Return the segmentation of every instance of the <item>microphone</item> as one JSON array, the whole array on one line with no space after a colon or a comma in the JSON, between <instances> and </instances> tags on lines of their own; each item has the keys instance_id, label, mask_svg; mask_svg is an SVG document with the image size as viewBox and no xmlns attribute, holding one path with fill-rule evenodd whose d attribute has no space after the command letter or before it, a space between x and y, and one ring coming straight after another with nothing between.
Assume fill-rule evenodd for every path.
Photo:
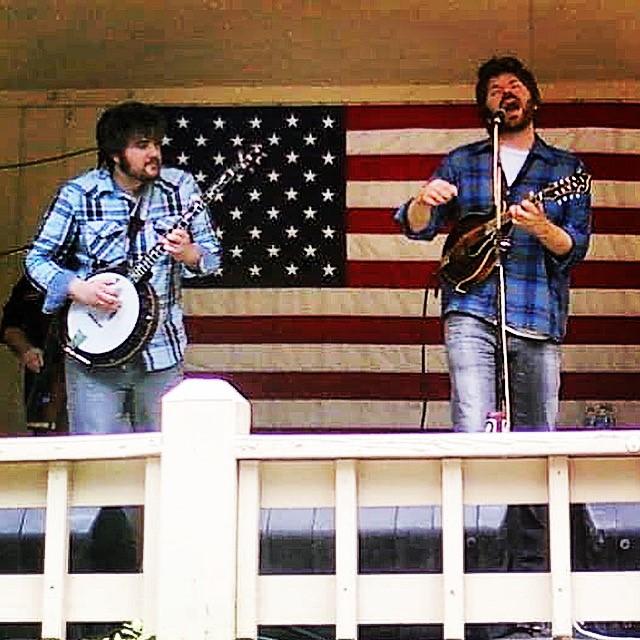
<instances>
[{"instance_id":1,"label":"microphone","mask_svg":"<svg viewBox=\"0 0 640 640\"><path fill-rule=\"evenodd\" d=\"M503 108L499 108L490 115L488 119L488 122L493 125L500 125L504 123L506 119L506 112Z\"/></svg>"}]
</instances>

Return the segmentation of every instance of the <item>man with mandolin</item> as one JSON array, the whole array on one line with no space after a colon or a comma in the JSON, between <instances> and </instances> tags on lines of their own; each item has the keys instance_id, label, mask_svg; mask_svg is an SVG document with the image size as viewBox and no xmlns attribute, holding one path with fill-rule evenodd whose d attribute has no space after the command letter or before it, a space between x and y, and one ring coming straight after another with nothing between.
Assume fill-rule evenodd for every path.
<instances>
[{"instance_id":1,"label":"man with mandolin","mask_svg":"<svg viewBox=\"0 0 640 640\"><path fill-rule=\"evenodd\" d=\"M130 101L106 109L97 122L98 167L68 181L61 187L44 215L26 260L27 275L44 294L44 313L61 312L70 433L105 433L156 430L160 428L160 402L162 395L181 380L186 339L181 302L181 278L213 273L220 264L220 247L194 177L183 170L162 167L161 143L165 130L163 116L152 106Z\"/></svg>"},{"instance_id":2,"label":"man with mandolin","mask_svg":"<svg viewBox=\"0 0 640 640\"><path fill-rule=\"evenodd\" d=\"M499 408L499 286L496 265L498 246L504 277L504 308L512 426L516 430L554 430L558 411L560 376L560 345L565 335L568 311L570 270L587 252L590 233L590 178L577 156L548 144L535 132L534 118L542 100L534 75L515 57L493 57L478 68L476 100L483 122L490 124L498 119L499 163L494 165L492 137L454 149L448 154L433 175L395 215L409 239L432 240L447 224L453 227L445 243L439 273L443 289L442 305L445 339L451 383L451 410L454 429L466 432L484 431L487 416ZM492 167L499 166L502 200L500 234L496 243L495 193Z\"/></svg>"}]
</instances>

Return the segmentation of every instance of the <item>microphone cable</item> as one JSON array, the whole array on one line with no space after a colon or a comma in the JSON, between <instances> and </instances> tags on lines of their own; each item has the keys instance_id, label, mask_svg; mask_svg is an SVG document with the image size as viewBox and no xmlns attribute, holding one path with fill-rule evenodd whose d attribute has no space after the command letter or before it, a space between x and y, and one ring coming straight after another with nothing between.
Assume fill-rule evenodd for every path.
<instances>
[{"instance_id":1,"label":"microphone cable","mask_svg":"<svg viewBox=\"0 0 640 640\"><path fill-rule=\"evenodd\" d=\"M24 245L1 251L0 252L0 258L10 256L16 254L22 253L28 250L30 246L30 243Z\"/></svg>"},{"instance_id":2,"label":"microphone cable","mask_svg":"<svg viewBox=\"0 0 640 640\"><path fill-rule=\"evenodd\" d=\"M96 152L98 148L92 147L77 150L53 156L50 156L34 160L8 164L4 164L0 165L0 171L12 170L56 162L63 161L67 159L87 154Z\"/></svg>"},{"instance_id":3,"label":"microphone cable","mask_svg":"<svg viewBox=\"0 0 640 640\"><path fill-rule=\"evenodd\" d=\"M424 380L427 374L427 348L426 341L423 337L421 341L421 382ZM420 431L426 430L427 398L423 396L422 401L422 405L421 416L419 426ZM428 307L428 302L429 286L427 282L424 288L422 310L421 316L422 320L426 320Z\"/></svg>"}]
</instances>

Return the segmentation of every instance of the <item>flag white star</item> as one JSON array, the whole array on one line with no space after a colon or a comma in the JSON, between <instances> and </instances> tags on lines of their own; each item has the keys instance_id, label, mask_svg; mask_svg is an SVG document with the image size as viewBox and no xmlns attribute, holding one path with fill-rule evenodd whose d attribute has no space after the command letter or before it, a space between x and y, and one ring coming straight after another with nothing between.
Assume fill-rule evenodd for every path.
<instances>
[{"instance_id":1,"label":"flag white star","mask_svg":"<svg viewBox=\"0 0 640 640\"><path fill-rule=\"evenodd\" d=\"M257 277L259 276L262 269L262 268L255 264L249 269L249 271L251 276L253 277Z\"/></svg>"},{"instance_id":2,"label":"flag white star","mask_svg":"<svg viewBox=\"0 0 640 640\"><path fill-rule=\"evenodd\" d=\"M329 201L333 201L333 198L334 194L331 190L327 188L322 193L323 201L325 202Z\"/></svg>"},{"instance_id":3,"label":"flag white star","mask_svg":"<svg viewBox=\"0 0 640 640\"><path fill-rule=\"evenodd\" d=\"M233 258L240 258L244 250L237 245L235 245L230 251Z\"/></svg>"},{"instance_id":4,"label":"flag white star","mask_svg":"<svg viewBox=\"0 0 640 640\"><path fill-rule=\"evenodd\" d=\"M243 212L236 206L234 209L229 212L233 220L239 220L242 216Z\"/></svg>"},{"instance_id":5,"label":"flag white star","mask_svg":"<svg viewBox=\"0 0 640 640\"><path fill-rule=\"evenodd\" d=\"M328 150L327 153L324 155L322 157L325 165L329 164L332 165L335 158Z\"/></svg>"},{"instance_id":6,"label":"flag white star","mask_svg":"<svg viewBox=\"0 0 640 640\"><path fill-rule=\"evenodd\" d=\"M299 154L297 154L292 150L284 157L286 157L289 164L296 163L299 156Z\"/></svg>"},{"instance_id":7,"label":"flag white star","mask_svg":"<svg viewBox=\"0 0 640 640\"><path fill-rule=\"evenodd\" d=\"M267 176L270 182L277 182L280 176L280 173L279 173L274 170L272 170Z\"/></svg>"},{"instance_id":8,"label":"flag white star","mask_svg":"<svg viewBox=\"0 0 640 640\"><path fill-rule=\"evenodd\" d=\"M217 155L213 156L213 158L215 165L223 165L225 160L225 156L224 156L219 152L218 151Z\"/></svg>"},{"instance_id":9,"label":"flag white star","mask_svg":"<svg viewBox=\"0 0 640 640\"><path fill-rule=\"evenodd\" d=\"M332 227L328 226L321 230L323 235L326 238L332 239L336 232Z\"/></svg>"},{"instance_id":10,"label":"flag white star","mask_svg":"<svg viewBox=\"0 0 640 640\"><path fill-rule=\"evenodd\" d=\"M323 275L327 277L333 276L336 270L336 268L329 264L326 264L323 269Z\"/></svg>"},{"instance_id":11,"label":"flag white star","mask_svg":"<svg viewBox=\"0 0 640 640\"><path fill-rule=\"evenodd\" d=\"M267 213L269 217L269 219L274 220L278 218L280 211L274 207L272 206L271 208L267 210Z\"/></svg>"},{"instance_id":12,"label":"flag white star","mask_svg":"<svg viewBox=\"0 0 640 640\"><path fill-rule=\"evenodd\" d=\"M164 136L163 137L161 143L162 146L168 146L171 144L172 140L172 138L166 135Z\"/></svg>"},{"instance_id":13,"label":"flag white star","mask_svg":"<svg viewBox=\"0 0 640 640\"><path fill-rule=\"evenodd\" d=\"M297 127L297 126L299 119L293 114L291 114L286 120L288 127Z\"/></svg>"},{"instance_id":14,"label":"flag white star","mask_svg":"<svg viewBox=\"0 0 640 640\"><path fill-rule=\"evenodd\" d=\"M309 170L303 174L306 182L314 182L316 177L316 175L313 171Z\"/></svg>"},{"instance_id":15,"label":"flag white star","mask_svg":"<svg viewBox=\"0 0 640 640\"><path fill-rule=\"evenodd\" d=\"M262 233L262 231L255 226L249 230L249 234L252 240L253 239L259 239Z\"/></svg>"},{"instance_id":16,"label":"flag white star","mask_svg":"<svg viewBox=\"0 0 640 640\"><path fill-rule=\"evenodd\" d=\"M196 143L197 146L205 146L208 139L201 134L196 138L194 139Z\"/></svg>"},{"instance_id":17,"label":"flag white star","mask_svg":"<svg viewBox=\"0 0 640 640\"><path fill-rule=\"evenodd\" d=\"M291 226L284 230L288 238L293 238L297 237L298 233L298 229L292 226Z\"/></svg>"},{"instance_id":18,"label":"flag white star","mask_svg":"<svg viewBox=\"0 0 640 640\"><path fill-rule=\"evenodd\" d=\"M268 141L271 146L275 146L279 145L280 139L280 138L277 134L273 133L268 139Z\"/></svg>"},{"instance_id":19,"label":"flag white star","mask_svg":"<svg viewBox=\"0 0 640 640\"><path fill-rule=\"evenodd\" d=\"M215 235L220 239L222 239L224 235L224 230L222 227L218 227L215 231Z\"/></svg>"},{"instance_id":20,"label":"flag white star","mask_svg":"<svg viewBox=\"0 0 640 640\"><path fill-rule=\"evenodd\" d=\"M315 219L315 214L316 216L317 211L311 207L307 207L303 212L305 215L305 219Z\"/></svg>"},{"instance_id":21,"label":"flag white star","mask_svg":"<svg viewBox=\"0 0 640 640\"><path fill-rule=\"evenodd\" d=\"M334 120L331 116L327 115L327 116L323 118L322 122L325 129L328 128L333 128Z\"/></svg>"},{"instance_id":22,"label":"flag white star","mask_svg":"<svg viewBox=\"0 0 640 640\"><path fill-rule=\"evenodd\" d=\"M251 126L251 128L256 129L260 128L262 120L256 116L251 120L249 122Z\"/></svg>"},{"instance_id":23,"label":"flag white star","mask_svg":"<svg viewBox=\"0 0 640 640\"><path fill-rule=\"evenodd\" d=\"M184 152L181 152L181 153L176 159L179 165L187 165L189 158Z\"/></svg>"},{"instance_id":24,"label":"flag white star","mask_svg":"<svg viewBox=\"0 0 640 640\"><path fill-rule=\"evenodd\" d=\"M305 257L315 257L315 256L317 249L311 245L307 245L304 249Z\"/></svg>"},{"instance_id":25,"label":"flag white star","mask_svg":"<svg viewBox=\"0 0 640 640\"><path fill-rule=\"evenodd\" d=\"M277 258L280 252L280 248L272 244L271 246L267 248L267 251L270 258Z\"/></svg>"},{"instance_id":26,"label":"flag white star","mask_svg":"<svg viewBox=\"0 0 640 640\"><path fill-rule=\"evenodd\" d=\"M219 115L213 122L215 129L223 129L225 125L225 122Z\"/></svg>"},{"instance_id":27,"label":"flag white star","mask_svg":"<svg viewBox=\"0 0 640 640\"><path fill-rule=\"evenodd\" d=\"M259 201L261 196L261 192L254 188L253 190L248 193L251 202Z\"/></svg>"},{"instance_id":28,"label":"flag white star","mask_svg":"<svg viewBox=\"0 0 640 640\"><path fill-rule=\"evenodd\" d=\"M305 145L309 146L313 146L315 143L317 138L310 132L303 138L305 142Z\"/></svg>"},{"instance_id":29,"label":"flag white star","mask_svg":"<svg viewBox=\"0 0 640 640\"><path fill-rule=\"evenodd\" d=\"M230 140L235 148L236 147L242 146L243 140L243 139L240 135L236 134L237 135L230 139Z\"/></svg>"},{"instance_id":30,"label":"flag white star","mask_svg":"<svg viewBox=\"0 0 640 640\"><path fill-rule=\"evenodd\" d=\"M286 271L287 275L291 275L293 276L297 275L298 267L292 263L287 266L286 267Z\"/></svg>"},{"instance_id":31,"label":"flag white star","mask_svg":"<svg viewBox=\"0 0 640 640\"><path fill-rule=\"evenodd\" d=\"M200 169L194 176L195 180L200 183L201 182L205 181L207 177L206 173L205 175Z\"/></svg>"},{"instance_id":32,"label":"flag white star","mask_svg":"<svg viewBox=\"0 0 640 640\"><path fill-rule=\"evenodd\" d=\"M285 193L286 196L288 201L296 200L298 195L297 191L290 187Z\"/></svg>"},{"instance_id":33,"label":"flag white star","mask_svg":"<svg viewBox=\"0 0 640 640\"><path fill-rule=\"evenodd\" d=\"M218 277L222 277L223 273L223 269L222 267L218 267L214 273L215 276Z\"/></svg>"},{"instance_id":34,"label":"flag white star","mask_svg":"<svg viewBox=\"0 0 640 640\"><path fill-rule=\"evenodd\" d=\"M177 121L178 127L181 128L188 128L189 120L182 116Z\"/></svg>"},{"instance_id":35,"label":"flag white star","mask_svg":"<svg viewBox=\"0 0 640 640\"><path fill-rule=\"evenodd\" d=\"M214 196L214 202L222 202L222 201L224 197L224 192L217 192Z\"/></svg>"}]
</instances>

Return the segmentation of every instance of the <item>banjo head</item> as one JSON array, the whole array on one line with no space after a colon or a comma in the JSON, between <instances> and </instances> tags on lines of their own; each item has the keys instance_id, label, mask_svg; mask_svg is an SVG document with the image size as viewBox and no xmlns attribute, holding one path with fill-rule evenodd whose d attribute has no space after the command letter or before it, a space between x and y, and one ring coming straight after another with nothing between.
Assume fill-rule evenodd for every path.
<instances>
[{"instance_id":1,"label":"banjo head","mask_svg":"<svg viewBox=\"0 0 640 640\"><path fill-rule=\"evenodd\" d=\"M110 276L115 280L121 304L119 309L114 312L101 310L74 301L70 306L67 313L67 341L73 348L90 355L99 355L108 353L115 350L129 338L136 327L140 313L140 301L136 287L130 280L121 274L113 272L103 273L88 278L88 283L97 278L103 279L105 275Z\"/></svg>"}]
</instances>

